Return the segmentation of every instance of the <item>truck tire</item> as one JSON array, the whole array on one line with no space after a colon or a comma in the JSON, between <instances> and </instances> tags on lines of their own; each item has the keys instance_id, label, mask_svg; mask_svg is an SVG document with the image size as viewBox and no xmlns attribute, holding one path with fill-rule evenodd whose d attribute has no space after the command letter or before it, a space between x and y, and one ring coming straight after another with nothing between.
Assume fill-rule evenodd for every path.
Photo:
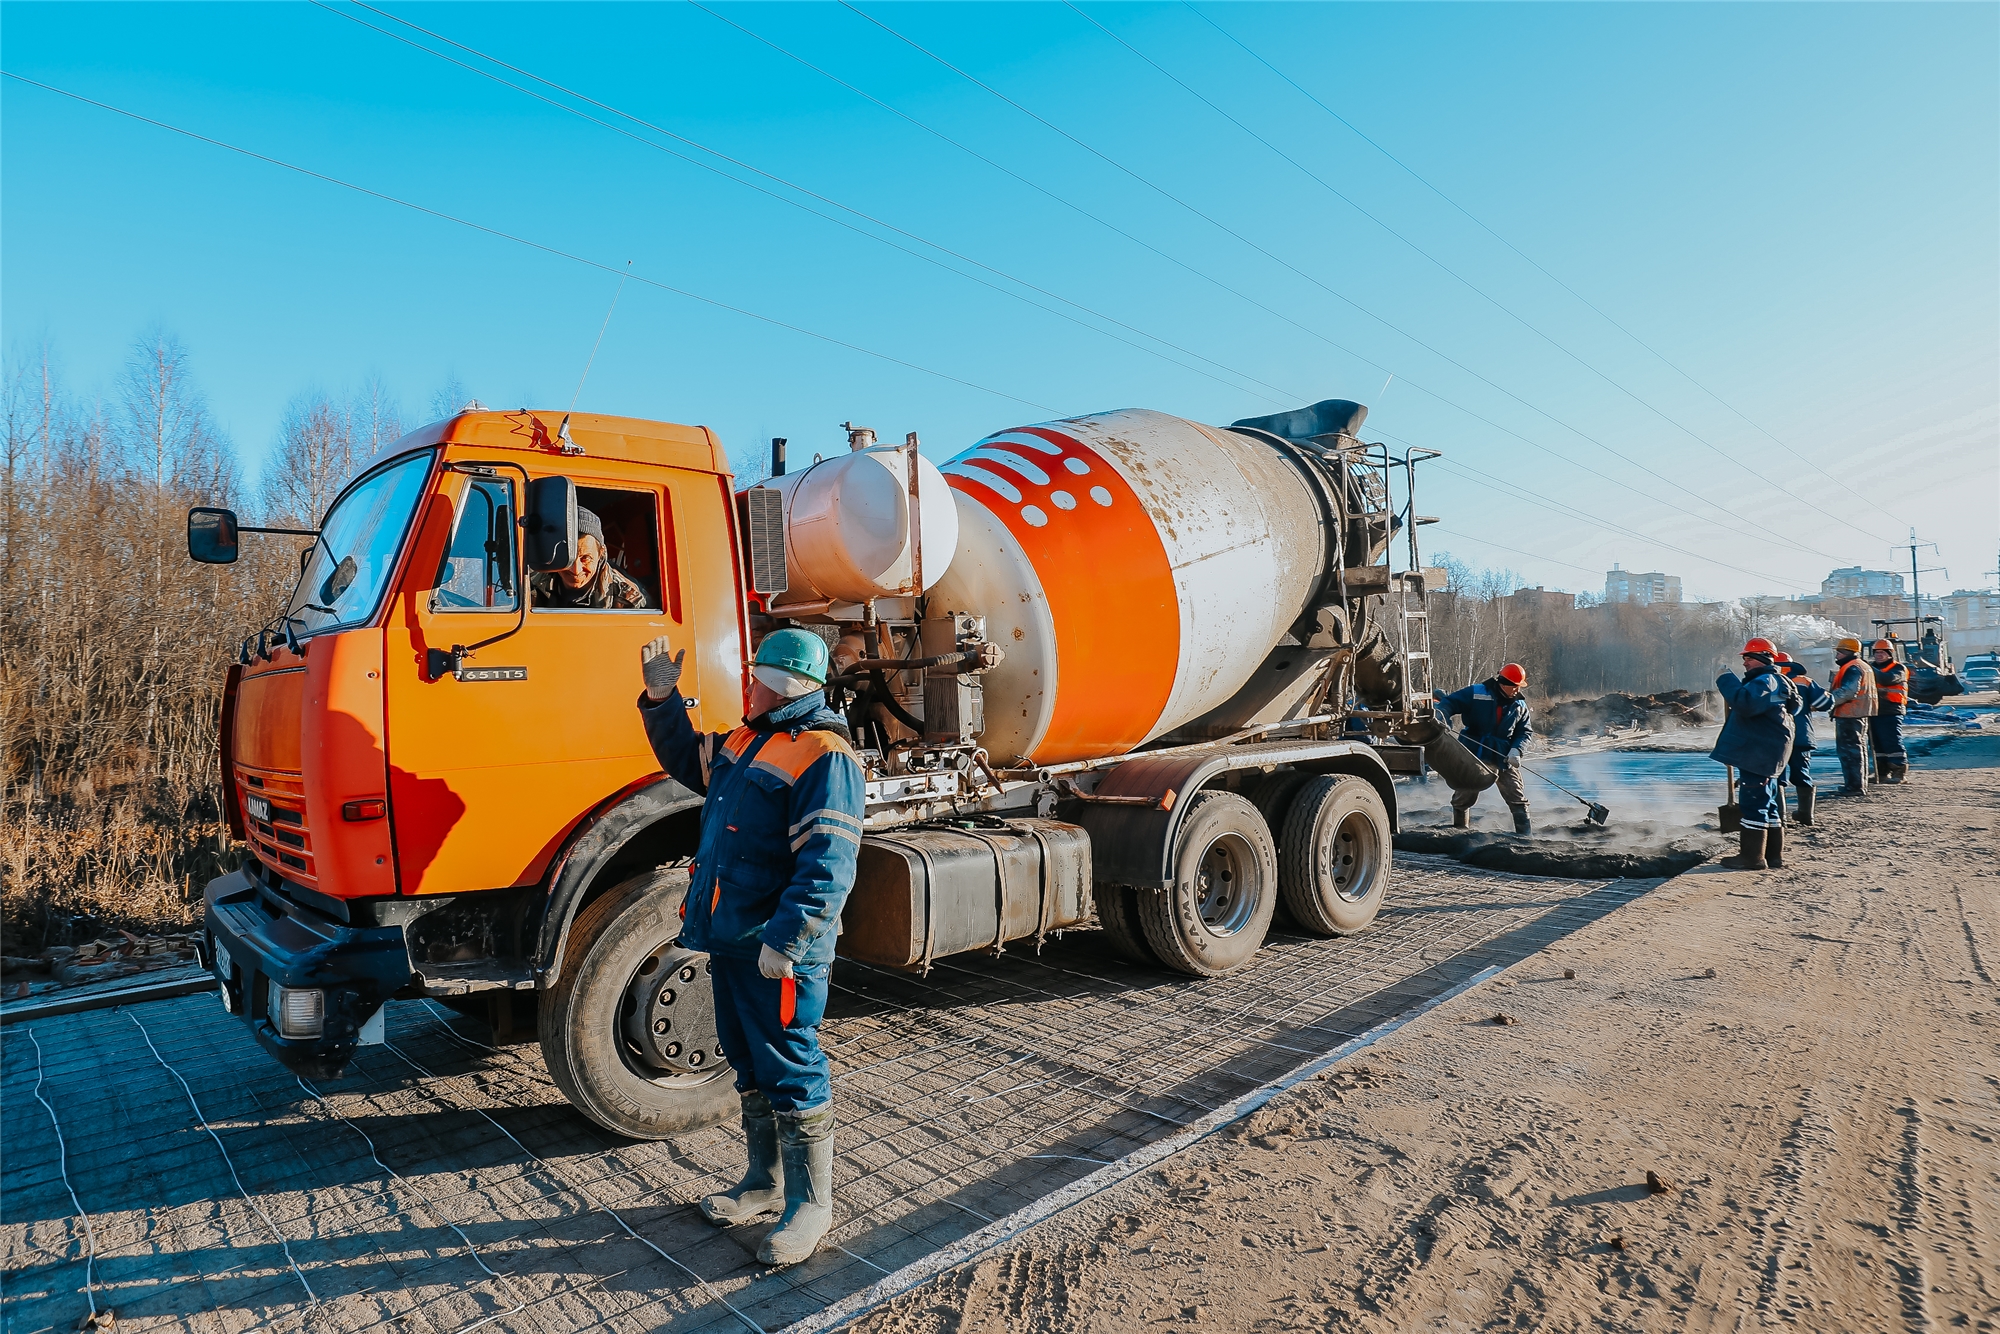
<instances>
[{"instance_id":1,"label":"truck tire","mask_svg":"<svg viewBox=\"0 0 2000 1334\"><path fill-rule=\"evenodd\" d=\"M1328 936L1361 931L1373 921L1383 901L1391 870L1392 844L1387 813L1379 794L1365 779L1351 775L1321 775L1299 790L1283 823L1278 855L1280 892L1290 915L1306 932Z\"/></svg>"},{"instance_id":2,"label":"truck tire","mask_svg":"<svg viewBox=\"0 0 2000 1334\"><path fill-rule=\"evenodd\" d=\"M1131 886L1099 883L1092 888L1102 934L1114 952L1129 962L1142 966L1157 967L1160 961L1148 944L1137 914L1136 893Z\"/></svg>"},{"instance_id":3,"label":"truck tire","mask_svg":"<svg viewBox=\"0 0 2000 1334\"><path fill-rule=\"evenodd\" d=\"M1309 772L1291 769L1282 769L1267 775L1244 788L1243 793L1256 807L1275 839L1283 827L1285 818L1298 791L1316 776ZM1296 927L1281 893L1273 917L1273 927L1279 929ZM1283 850L1280 844L1279 849L1281 875L1283 864Z\"/></svg>"},{"instance_id":4,"label":"truck tire","mask_svg":"<svg viewBox=\"0 0 2000 1334\"><path fill-rule=\"evenodd\" d=\"M1213 792L1197 795L1177 833L1173 861L1173 884L1165 891L1139 891L1135 899L1147 942L1164 966L1195 976L1217 976L1245 964L1265 940L1278 896L1278 863L1269 828L1250 801L1235 793Z\"/></svg>"},{"instance_id":5,"label":"truck tire","mask_svg":"<svg viewBox=\"0 0 2000 1334\"><path fill-rule=\"evenodd\" d=\"M557 1086L578 1110L605 1129L636 1139L661 1139L724 1121L740 1111L732 1071L717 1041L707 956L676 947L689 874L683 868L660 868L622 882L580 911L570 928L565 964L557 981L540 996L539 1032L546 1065ZM661 1024L676 1046L673 1057L662 1056L667 1044L646 1041L651 1024Z\"/></svg>"}]
</instances>

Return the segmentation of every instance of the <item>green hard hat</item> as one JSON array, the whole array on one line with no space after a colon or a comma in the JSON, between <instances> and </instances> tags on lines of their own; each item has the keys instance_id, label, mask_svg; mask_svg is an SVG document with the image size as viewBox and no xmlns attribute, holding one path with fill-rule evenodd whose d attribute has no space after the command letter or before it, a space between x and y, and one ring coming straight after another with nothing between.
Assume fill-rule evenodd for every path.
<instances>
[{"instance_id":1,"label":"green hard hat","mask_svg":"<svg viewBox=\"0 0 2000 1334\"><path fill-rule=\"evenodd\" d=\"M785 628L769 634L762 640L754 659L756 665L777 667L805 677L821 685L825 684L829 659L828 649L823 639L807 631L795 628Z\"/></svg>"}]
</instances>

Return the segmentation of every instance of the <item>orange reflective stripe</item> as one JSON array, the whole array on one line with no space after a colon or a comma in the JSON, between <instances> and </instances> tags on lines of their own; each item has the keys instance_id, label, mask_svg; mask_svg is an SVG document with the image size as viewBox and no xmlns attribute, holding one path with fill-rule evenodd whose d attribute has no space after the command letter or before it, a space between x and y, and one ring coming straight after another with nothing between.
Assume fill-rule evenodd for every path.
<instances>
[{"instance_id":1,"label":"orange reflective stripe","mask_svg":"<svg viewBox=\"0 0 2000 1334\"><path fill-rule=\"evenodd\" d=\"M795 738L786 733L777 733L760 749L752 767L764 769L782 778L788 783L794 782L816 762L828 754L841 753L853 756L852 749L838 735L823 731L804 731Z\"/></svg>"},{"instance_id":2,"label":"orange reflective stripe","mask_svg":"<svg viewBox=\"0 0 2000 1334\"><path fill-rule=\"evenodd\" d=\"M715 884L711 905L711 914L718 910L719 906L720 890L719 877Z\"/></svg>"},{"instance_id":3,"label":"orange reflective stripe","mask_svg":"<svg viewBox=\"0 0 2000 1334\"><path fill-rule=\"evenodd\" d=\"M796 1013L796 982L794 977L787 976L781 979L779 1014L782 1025L789 1027L792 1023Z\"/></svg>"}]
</instances>

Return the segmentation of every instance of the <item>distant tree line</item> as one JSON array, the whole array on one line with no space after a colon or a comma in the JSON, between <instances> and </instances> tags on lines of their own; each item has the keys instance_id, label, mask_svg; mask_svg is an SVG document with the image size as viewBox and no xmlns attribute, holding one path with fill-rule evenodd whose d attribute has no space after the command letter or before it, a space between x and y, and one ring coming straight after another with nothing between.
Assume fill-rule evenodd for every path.
<instances>
[{"instance_id":1,"label":"distant tree line","mask_svg":"<svg viewBox=\"0 0 2000 1334\"><path fill-rule=\"evenodd\" d=\"M1650 694L1672 689L1711 690L1719 669L1736 663L1750 623L1739 603L1605 604L1599 595L1579 595L1573 607L1522 589L1519 577L1507 571L1477 570L1446 555L1437 562L1450 573L1446 592L1433 597L1429 616L1437 685L1447 692L1492 676L1504 662L1519 662L1528 672L1530 698L1542 701L1597 696L1608 693Z\"/></svg>"},{"instance_id":2,"label":"distant tree line","mask_svg":"<svg viewBox=\"0 0 2000 1334\"><path fill-rule=\"evenodd\" d=\"M179 340L162 330L136 339L121 373L106 391L73 392L46 351L11 365L3 383L4 471L0 477L0 888L0 928L8 955L64 941L73 929L184 924L196 913L201 886L230 856L219 806L218 716L221 684L241 640L269 621L297 577L299 542L247 540L238 565L194 566L185 555L185 513L192 504L230 505L255 524L311 528L355 471L404 432L395 398L378 378L344 399L317 390L299 394L288 404L254 494L247 494L236 449L215 423ZM437 394L446 416L465 400L454 383Z\"/></svg>"}]
</instances>

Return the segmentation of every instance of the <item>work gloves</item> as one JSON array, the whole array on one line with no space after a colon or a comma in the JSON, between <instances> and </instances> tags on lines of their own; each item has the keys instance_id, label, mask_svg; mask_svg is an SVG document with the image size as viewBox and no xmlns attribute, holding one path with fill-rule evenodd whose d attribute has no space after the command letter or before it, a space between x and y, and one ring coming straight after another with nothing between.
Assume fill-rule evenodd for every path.
<instances>
[{"instance_id":1,"label":"work gloves","mask_svg":"<svg viewBox=\"0 0 2000 1334\"><path fill-rule=\"evenodd\" d=\"M643 680L648 698L656 702L675 697L686 649L668 656L671 647L668 636L660 636L640 648Z\"/></svg>"},{"instance_id":2,"label":"work gloves","mask_svg":"<svg viewBox=\"0 0 2000 1334\"><path fill-rule=\"evenodd\" d=\"M791 959L767 944L763 944L760 948L758 963L760 973L768 979L780 979L794 976L794 966Z\"/></svg>"}]
</instances>

